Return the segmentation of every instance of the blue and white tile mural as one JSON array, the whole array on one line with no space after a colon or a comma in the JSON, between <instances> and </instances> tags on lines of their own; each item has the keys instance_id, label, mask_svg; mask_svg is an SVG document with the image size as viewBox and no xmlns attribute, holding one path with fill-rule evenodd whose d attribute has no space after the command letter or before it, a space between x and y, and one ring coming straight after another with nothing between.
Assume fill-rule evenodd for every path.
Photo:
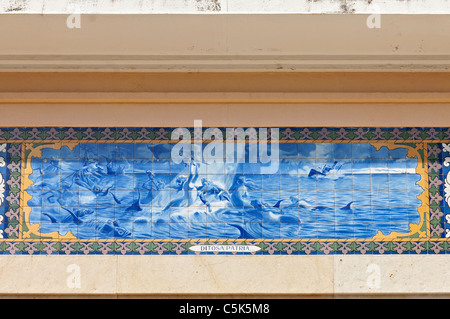
<instances>
[{"instance_id":1,"label":"blue and white tile mural","mask_svg":"<svg viewBox=\"0 0 450 319\"><path fill-rule=\"evenodd\" d=\"M33 198L27 203L31 207L30 222L41 225L41 232L71 233L78 238L337 238L371 238L379 231L389 233L393 231L409 232L409 223L420 221L417 209L422 203L417 198L424 190L416 184L420 178L415 172L418 162L417 158L408 158L406 149L388 150L385 146L378 150L368 143L349 144L315 143L302 144L286 143L279 145L280 151L279 170L271 174L261 174L261 163L216 163L193 161L177 164L171 161L171 148L175 145L167 143L80 143L71 150L66 145L59 150L44 147L41 158L32 158L30 163L33 172L29 177L33 184L26 190Z\"/></svg>"},{"instance_id":2,"label":"blue and white tile mural","mask_svg":"<svg viewBox=\"0 0 450 319\"><path fill-rule=\"evenodd\" d=\"M194 129L183 129L182 134L174 135L175 128L18 128L0 130L0 230L3 238L0 247L1 253L46 254L103 254L107 253L144 254L220 252L218 247L227 247L230 253L277 253L300 254L357 253L445 253L447 249L446 235L450 235L450 214L447 176L450 158L450 132L446 129L385 128L379 129L343 128L282 128L263 131L236 130L247 133L241 140L222 140L230 135L230 129L201 129L200 134Z\"/></svg>"},{"instance_id":3,"label":"blue and white tile mural","mask_svg":"<svg viewBox=\"0 0 450 319\"><path fill-rule=\"evenodd\" d=\"M6 201L5 196L8 192L6 181L8 178L8 174L7 176L8 171L6 165L8 159L6 149L8 144L4 143L0 145L0 238L4 238L5 219L6 207Z\"/></svg>"}]
</instances>

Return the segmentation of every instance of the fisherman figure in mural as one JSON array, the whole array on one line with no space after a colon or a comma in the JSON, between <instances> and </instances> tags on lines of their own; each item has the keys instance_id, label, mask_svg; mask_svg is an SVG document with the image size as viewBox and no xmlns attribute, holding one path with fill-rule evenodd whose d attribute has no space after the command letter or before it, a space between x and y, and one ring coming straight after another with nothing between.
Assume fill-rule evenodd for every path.
<instances>
[{"instance_id":1,"label":"fisherman figure in mural","mask_svg":"<svg viewBox=\"0 0 450 319\"><path fill-rule=\"evenodd\" d=\"M185 164L189 166L189 174L187 178L178 179L177 184L181 191L182 191L182 195L180 197L173 200L161 211L166 212L172 207L186 207L194 203L198 196L198 192L195 184L197 181L199 176L198 171L199 163L192 160L188 163Z\"/></svg>"},{"instance_id":2,"label":"fisherman figure in mural","mask_svg":"<svg viewBox=\"0 0 450 319\"><path fill-rule=\"evenodd\" d=\"M148 170L147 169L146 173L148 176L148 178L149 180L143 184L143 188L147 190L160 190L164 189L165 185L165 184L163 181L155 179L155 175L152 171Z\"/></svg>"},{"instance_id":3,"label":"fisherman figure in mural","mask_svg":"<svg viewBox=\"0 0 450 319\"><path fill-rule=\"evenodd\" d=\"M183 184L186 182L187 178L186 176L182 175L181 175L177 177L175 181L175 185L171 186L167 186L167 188L170 188L175 190L180 191L183 189Z\"/></svg>"},{"instance_id":4,"label":"fisherman figure in mural","mask_svg":"<svg viewBox=\"0 0 450 319\"><path fill-rule=\"evenodd\" d=\"M125 164L121 163L116 163L112 160L109 160L106 167L107 169L107 174L115 175L119 174L123 174L125 169Z\"/></svg>"},{"instance_id":5,"label":"fisherman figure in mural","mask_svg":"<svg viewBox=\"0 0 450 319\"><path fill-rule=\"evenodd\" d=\"M203 182L201 186L197 187L198 192L199 191L198 195L200 199L207 207L208 212L211 212L210 200L208 199L212 196L216 199L220 201L222 201L226 200L230 202L231 202L231 200L230 196L227 191L222 188L215 183L211 181L209 181L205 178L202 178L201 182Z\"/></svg>"},{"instance_id":6,"label":"fisherman figure in mural","mask_svg":"<svg viewBox=\"0 0 450 319\"><path fill-rule=\"evenodd\" d=\"M249 197L248 192L248 188L256 188L254 184L249 180L245 179L246 178L242 175L235 175L235 177L231 186L230 189L232 191L231 200L232 205L236 207L253 206L249 201L248 198Z\"/></svg>"},{"instance_id":7,"label":"fisherman figure in mural","mask_svg":"<svg viewBox=\"0 0 450 319\"><path fill-rule=\"evenodd\" d=\"M82 168L78 169L63 180L61 185L63 189L70 189L75 184L85 188L93 192L97 196L104 196L111 195L116 203L120 204L121 203L111 191L112 185L101 185L102 183L103 176L107 175L107 169L96 162L92 160L90 162L89 160L84 163Z\"/></svg>"},{"instance_id":8,"label":"fisherman figure in mural","mask_svg":"<svg viewBox=\"0 0 450 319\"><path fill-rule=\"evenodd\" d=\"M158 191L165 189L165 183L162 181L155 178L155 174L151 171L147 169L146 173L148 177L148 181L145 182L142 186L142 188L148 192L147 196L141 200L141 203L144 204L150 203L156 196Z\"/></svg>"}]
</instances>

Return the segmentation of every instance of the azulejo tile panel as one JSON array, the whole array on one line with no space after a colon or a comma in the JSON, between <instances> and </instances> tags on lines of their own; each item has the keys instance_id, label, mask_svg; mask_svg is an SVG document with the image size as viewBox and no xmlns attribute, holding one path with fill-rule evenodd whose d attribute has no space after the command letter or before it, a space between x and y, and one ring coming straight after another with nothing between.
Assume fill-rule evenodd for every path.
<instances>
[{"instance_id":1,"label":"azulejo tile panel","mask_svg":"<svg viewBox=\"0 0 450 319\"><path fill-rule=\"evenodd\" d=\"M447 239L450 233L450 128L219 128L41 128L0 128L0 250L2 254L155 254L382 254L445 254L448 249Z\"/></svg>"}]
</instances>

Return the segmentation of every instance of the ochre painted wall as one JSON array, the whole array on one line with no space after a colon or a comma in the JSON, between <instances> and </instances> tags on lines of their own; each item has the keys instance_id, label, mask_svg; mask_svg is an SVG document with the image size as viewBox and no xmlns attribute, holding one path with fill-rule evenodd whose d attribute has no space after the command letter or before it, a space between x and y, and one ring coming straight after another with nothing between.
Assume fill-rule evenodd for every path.
<instances>
[{"instance_id":1,"label":"ochre painted wall","mask_svg":"<svg viewBox=\"0 0 450 319\"><path fill-rule=\"evenodd\" d=\"M1 73L0 78L0 127L39 126L192 126L195 119L202 119L204 126L324 126L333 127L356 126L414 126L447 127L450 122L450 75L446 73L211 73L182 74L178 73ZM450 278L447 255L395 255L363 256L359 255L297 256L45 256L5 256L0 257L0 296L29 295L54 295L145 296L312 296L332 297L375 295L394 296L449 295L450 289L446 283ZM70 275L70 265L77 265L80 271L81 287L71 287L66 283ZM379 267L379 286L369 285L373 273L371 265Z\"/></svg>"}]
</instances>

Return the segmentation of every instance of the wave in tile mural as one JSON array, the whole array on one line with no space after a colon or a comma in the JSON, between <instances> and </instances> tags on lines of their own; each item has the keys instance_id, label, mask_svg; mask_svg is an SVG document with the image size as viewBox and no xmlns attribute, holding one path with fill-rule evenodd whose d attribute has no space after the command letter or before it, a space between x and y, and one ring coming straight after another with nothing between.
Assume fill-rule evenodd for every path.
<instances>
[{"instance_id":1,"label":"wave in tile mural","mask_svg":"<svg viewBox=\"0 0 450 319\"><path fill-rule=\"evenodd\" d=\"M425 254L447 253L447 238L450 234L450 176L450 128L284 128L263 130L258 129L203 128L199 135L194 128L188 128L174 138L175 128L2 128L0 134L0 250L4 254L257 254ZM232 139L238 131L244 139L222 140L231 134Z\"/></svg>"}]
</instances>

